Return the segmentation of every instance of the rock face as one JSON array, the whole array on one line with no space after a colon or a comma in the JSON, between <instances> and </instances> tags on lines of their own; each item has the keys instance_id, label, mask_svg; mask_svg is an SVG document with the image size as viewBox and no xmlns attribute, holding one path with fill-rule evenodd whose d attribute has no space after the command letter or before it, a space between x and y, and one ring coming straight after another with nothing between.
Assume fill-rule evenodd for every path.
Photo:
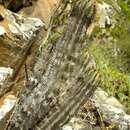
<instances>
[{"instance_id":1,"label":"rock face","mask_svg":"<svg viewBox=\"0 0 130 130\"><path fill-rule=\"evenodd\" d=\"M0 130L3 130L5 127L11 111L15 104L17 94L18 94L21 88L25 86L24 82L25 82L23 75L25 74L24 69L23 64L26 58L26 55L33 45L35 47L32 47L36 50L37 45L40 43L44 36L45 32L43 28L44 24L40 19L36 18L28 17L24 17L21 15L19 15L3 8L4 7L0 5L0 43L1 41L0 48L0 97L1 95L0 102L0 113L1 117L0 122ZM45 2L45 7L49 6L47 7L50 9L44 8L46 10L46 14L45 11L43 16L42 14L42 20L47 17L48 11L52 9L53 9L53 4L49 4L49 2ZM11 88L11 93L9 92L6 96L2 96L6 91L10 90ZM21 79L22 81L16 83L15 79L17 77L19 78L17 80ZM31 62L29 61L34 62L30 59L28 60L27 59L26 63ZM15 98L9 98L10 96L9 95L13 96ZM6 102L4 106L1 103ZM22 73L22 80L21 78L21 72ZM1 4L3 2L1 1L0 1ZM12 7L8 9L11 9L13 6ZM35 53L35 51L32 52ZM10 1L5 1L8 2ZM13 86L13 91L12 89Z\"/></svg>"},{"instance_id":2,"label":"rock face","mask_svg":"<svg viewBox=\"0 0 130 130\"><path fill-rule=\"evenodd\" d=\"M23 65L26 58L29 50L38 38L39 33L42 29L44 25L44 24L40 19L36 18L27 18L12 12L0 6L0 97L1 95L0 102L0 130L3 130L5 127L11 111L15 105L15 103L17 99L17 89L21 89L16 87L19 87L24 86L24 80L20 83L21 85L19 86L15 79L18 77L17 74L20 70L21 66ZM5 93L10 90L12 90L13 87L15 87L15 90L6 94ZM25 71L21 72L24 73L24 72Z\"/></svg>"},{"instance_id":3,"label":"rock face","mask_svg":"<svg viewBox=\"0 0 130 130\"><path fill-rule=\"evenodd\" d=\"M4 9L1 5L0 7L0 13L2 17L1 21L0 22L0 86L1 84L0 91L0 96L2 96L6 91L10 89L11 85L11 83L15 77L22 63L26 56L27 51L29 50L32 45L37 34L41 27L45 26L44 25L42 21L36 18L25 18L17 14L11 12L11 11Z\"/></svg>"},{"instance_id":4,"label":"rock face","mask_svg":"<svg viewBox=\"0 0 130 130\"><path fill-rule=\"evenodd\" d=\"M39 18L45 22L46 26L48 26L51 16L54 14L55 10L58 6L60 2L60 0L36 0L38 1L33 1L33 2L32 6L24 8L19 12L21 13L28 16Z\"/></svg>"},{"instance_id":5,"label":"rock face","mask_svg":"<svg viewBox=\"0 0 130 130\"><path fill-rule=\"evenodd\" d=\"M7 76L11 76L13 74L13 70L10 68L0 67L0 85L3 85L5 80L9 77Z\"/></svg>"},{"instance_id":6,"label":"rock face","mask_svg":"<svg viewBox=\"0 0 130 130\"><path fill-rule=\"evenodd\" d=\"M13 94L9 93L7 94L3 97L0 99L0 130L3 130L5 127L5 122L6 124L9 117L10 112L13 108L14 107L17 100L17 96L16 98Z\"/></svg>"},{"instance_id":7,"label":"rock face","mask_svg":"<svg viewBox=\"0 0 130 130\"><path fill-rule=\"evenodd\" d=\"M93 98L94 102L95 100L96 105L104 115L105 119L106 119L116 124L121 130L125 130L129 129L130 119L130 115L127 115L124 109L123 105L121 105L117 99L111 96L110 96L104 91L100 88L98 88L95 92Z\"/></svg>"},{"instance_id":8,"label":"rock face","mask_svg":"<svg viewBox=\"0 0 130 130\"><path fill-rule=\"evenodd\" d=\"M63 130L102 130L98 127L95 127L91 125L86 121L76 117L73 117L69 122L69 123L63 126L62 129Z\"/></svg>"}]
</instances>

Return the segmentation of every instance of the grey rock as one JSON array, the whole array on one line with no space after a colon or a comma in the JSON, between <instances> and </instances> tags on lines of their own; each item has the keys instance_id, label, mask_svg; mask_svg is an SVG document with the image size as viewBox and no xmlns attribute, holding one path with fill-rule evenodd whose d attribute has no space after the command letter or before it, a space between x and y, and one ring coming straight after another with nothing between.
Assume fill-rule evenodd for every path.
<instances>
[{"instance_id":1,"label":"grey rock","mask_svg":"<svg viewBox=\"0 0 130 130\"><path fill-rule=\"evenodd\" d=\"M28 51L37 38L35 37L38 36L40 30L44 25L44 24L40 19L34 18L30 18L24 17L22 16L5 9L2 7L0 7L0 14L2 15L3 19L4 20L0 21L1 25L0 26L0 43L1 41L0 48L0 67L2 68L4 68L5 72L3 72L3 69L2 70L0 84L0 96L4 95L5 92L10 89L13 80L11 79L15 79L15 76L19 69L22 63L25 59L25 57ZM11 71L11 73L6 73L6 70L9 68Z\"/></svg>"},{"instance_id":2,"label":"grey rock","mask_svg":"<svg viewBox=\"0 0 130 130\"><path fill-rule=\"evenodd\" d=\"M96 105L99 109L104 115L106 119L111 121L111 122L116 124L121 130L127 130L129 128L130 122L130 115L126 114L124 106L114 97L108 95L105 91L100 88L98 88L95 92L93 97L93 101L94 100Z\"/></svg>"}]
</instances>

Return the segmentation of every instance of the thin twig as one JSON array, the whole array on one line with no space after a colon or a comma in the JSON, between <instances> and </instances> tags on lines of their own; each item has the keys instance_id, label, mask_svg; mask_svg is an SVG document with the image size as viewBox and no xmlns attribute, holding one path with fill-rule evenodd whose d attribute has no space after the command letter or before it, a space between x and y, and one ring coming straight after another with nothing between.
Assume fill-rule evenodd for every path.
<instances>
[{"instance_id":1,"label":"thin twig","mask_svg":"<svg viewBox=\"0 0 130 130\"><path fill-rule=\"evenodd\" d=\"M27 65L26 62L24 66L25 72L25 77L27 83L29 80L29 78Z\"/></svg>"}]
</instances>

